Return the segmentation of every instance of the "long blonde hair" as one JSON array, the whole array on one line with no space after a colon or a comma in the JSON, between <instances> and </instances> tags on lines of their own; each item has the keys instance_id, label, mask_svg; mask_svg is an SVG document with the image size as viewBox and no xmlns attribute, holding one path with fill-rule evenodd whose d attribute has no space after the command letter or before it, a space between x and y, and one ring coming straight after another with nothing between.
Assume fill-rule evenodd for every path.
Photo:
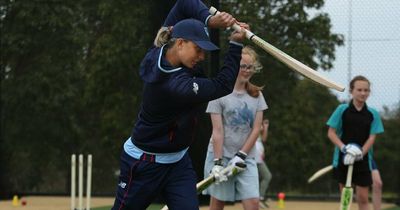
<instances>
[{"instance_id":1,"label":"long blonde hair","mask_svg":"<svg viewBox=\"0 0 400 210\"><path fill-rule=\"evenodd\" d=\"M249 55L252 59L254 63L253 63L255 70L255 72L258 72L263 68L261 63L260 63L258 54L256 52L253 48L249 46L245 46L242 50L242 54L244 54ZM261 90L262 91L264 87L265 86L257 86L248 81L245 85L246 90L249 95L256 98L257 97L259 96Z\"/></svg>"}]
</instances>

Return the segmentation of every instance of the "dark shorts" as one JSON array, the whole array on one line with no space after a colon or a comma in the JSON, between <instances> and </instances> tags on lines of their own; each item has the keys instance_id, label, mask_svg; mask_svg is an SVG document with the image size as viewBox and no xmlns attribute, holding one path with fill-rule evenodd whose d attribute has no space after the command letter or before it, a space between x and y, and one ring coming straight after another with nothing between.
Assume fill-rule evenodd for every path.
<instances>
[{"instance_id":1,"label":"dark shorts","mask_svg":"<svg viewBox=\"0 0 400 210\"><path fill-rule=\"evenodd\" d=\"M372 185L372 178L371 171L367 170L359 171L357 171L356 168L353 169L352 184L354 184L357 186L367 187ZM347 169L348 167L343 165L340 165L336 168L334 168L334 172L333 174L335 179L340 183L344 185L345 185L347 177Z\"/></svg>"},{"instance_id":2,"label":"dark shorts","mask_svg":"<svg viewBox=\"0 0 400 210\"><path fill-rule=\"evenodd\" d=\"M155 163L152 155L144 154L139 160L132 157L123 151L121 155L120 177L118 183L115 201L112 210L144 210L157 198L161 198L167 203L170 210L179 209L198 210L199 206L196 188L196 174L193 168L189 155L187 154L178 162L170 164L163 164Z\"/></svg>"}]
</instances>

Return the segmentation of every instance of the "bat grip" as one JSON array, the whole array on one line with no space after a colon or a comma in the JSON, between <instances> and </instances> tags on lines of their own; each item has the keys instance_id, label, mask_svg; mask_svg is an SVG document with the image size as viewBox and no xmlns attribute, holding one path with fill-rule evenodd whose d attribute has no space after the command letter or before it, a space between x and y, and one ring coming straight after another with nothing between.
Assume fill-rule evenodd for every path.
<instances>
[{"instance_id":1,"label":"bat grip","mask_svg":"<svg viewBox=\"0 0 400 210\"><path fill-rule=\"evenodd\" d=\"M346 186L351 186L352 180L353 169L353 165L349 165L348 168L346 183L345 187Z\"/></svg>"},{"instance_id":2,"label":"bat grip","mask_svg":"<svg viewBox=\"0 0 400 210\"><path fill-rule=\"evenodd\" d=\"M238 162L237 161L236 166L242 168L246 168L247 167L246 163Z\"/></svg>"},{"instance_id":3,"label":"bat grip","mask_svg":"<svg viewBox=\"0 0 400 210\"><path fill-rule=\"evenodd\" d=\"M211 6L209 10L209 13L214 16L215 14L216 16L219 12L215 7ZM246 29L245 30L246 34L246 38L250 40L251 40L251 39L254 35L255 34L250 31ZM240 31L241 29L241 27L236 23L235 22L232 26L233 29L237 31Z\"/></svg>"}]
</instances>

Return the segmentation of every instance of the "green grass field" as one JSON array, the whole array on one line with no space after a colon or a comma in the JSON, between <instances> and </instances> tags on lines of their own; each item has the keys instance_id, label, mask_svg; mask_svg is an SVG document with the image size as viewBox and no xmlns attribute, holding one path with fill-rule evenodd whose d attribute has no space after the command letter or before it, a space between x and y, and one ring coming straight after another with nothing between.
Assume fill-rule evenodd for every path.
<instances>
[{"instance_id":1,"label":"green grass field","mask_svg":"<svg viewBox=\"0 0 400 210\"><path fill-rule=\"evenodd\" d=\"M384 209L387 210L400 210L400 207L398 206L396 207L395 207Z\"/></svg>"},{"instance_id":2,"label":"green grass field","mask_svg":"<svg viewBox=\"0 0 400 210\"><path fill-rule=\"evenodd\" d=\"M149 210L160 210L163 206L158 204L154 204L152 205L148 208L146 209ZM93 208L93 210L110 210L111 208L111 206L105 206L103 207ZM384 209L385 210L400 210L400 207L398 206L396 207L395 207Z\"/></svg>"}]
</instances>

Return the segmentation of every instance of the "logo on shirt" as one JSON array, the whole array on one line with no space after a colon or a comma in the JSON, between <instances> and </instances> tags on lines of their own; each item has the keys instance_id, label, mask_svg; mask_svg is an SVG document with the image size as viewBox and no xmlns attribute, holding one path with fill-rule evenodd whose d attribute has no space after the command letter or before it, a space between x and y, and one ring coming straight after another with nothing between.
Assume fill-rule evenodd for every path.
<instances>
[{"instance_id":1,"label":"logo on shirt","mask_svg":"<svg viewBox=\"0 0 400 210\"><path fill-rule=\"evenodd\" d=\"M199 88L198 84L194 82L193 85L193 91L197 96Z\"/></svg>"},{"instance_id":2,"label":"logo on shirt","mask_svg":"<svg viewBox=\"0 0 400 210\"><path fill-rule=\"evenodd\" d=\"M124 189L125 188L127 184L121 181L118 185L119 186Z\"/></svg>"}]
</instances>

